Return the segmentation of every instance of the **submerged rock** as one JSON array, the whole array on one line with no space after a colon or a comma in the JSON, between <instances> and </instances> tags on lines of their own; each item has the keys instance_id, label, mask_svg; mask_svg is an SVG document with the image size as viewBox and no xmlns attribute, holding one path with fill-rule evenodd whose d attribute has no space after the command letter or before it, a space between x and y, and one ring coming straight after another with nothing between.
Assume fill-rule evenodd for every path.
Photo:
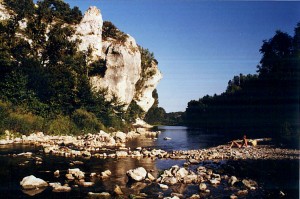
<instances>
[{"instance_id":1,"label":"submerged rock","mask_svg":"<svg viewBox=\"0 0 300 199\"><path fill-rule=\"evenodd\" d=\"M22 192L30 196L34 196L38 194L43 192L46 188L47 187L41 187L43 188L29 189L23 189Z\"/></svg>"},{"instance_id":2,"label":"submerged rock","mask_svg":"<svg viewBox=\"0 0 300 199\"><path fill-rule=\"evenodd\" d=\"M89 192L88 194L88 198L91 199L110 199L111 197L111 195L107 192L97 193Z\"/></svg>"},{"instance_id":3,"label":"submerged rock","mask_svg":"<svg viewBox=\"0 0 300 199\"><path fill-rule=\"evenodd\" d=\"M51 191L56 192L69 192L71 191L71 187L68 186L70 185L66 184L62 186L61 183L57 182L55 183L49 183L49 185L54 189Z\"/></svg>"}]
</instances>

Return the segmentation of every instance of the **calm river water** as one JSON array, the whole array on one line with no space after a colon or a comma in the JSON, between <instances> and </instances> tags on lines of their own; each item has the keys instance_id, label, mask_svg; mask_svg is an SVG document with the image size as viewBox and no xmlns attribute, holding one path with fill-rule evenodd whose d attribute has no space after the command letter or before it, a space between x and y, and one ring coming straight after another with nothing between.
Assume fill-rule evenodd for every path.
<instances>
[{"instance_id":1,"label":"calm river water","mask_svg":"<svg viewBox=\"0 0 300 199\"><path fill-rule=\"evenodd\" d=\"M89 192L102 192L106 191L111 193L115 185L119 185L126 195L133 194L139 194L140 191L147 194L149 198L156 198L160 189L155 185L146 186L147 184L143 183L129 184L126 175L126 171L142 166L147 170L151 170L151 172L155 177L161 171L175 165L183 166L184 160L174 160L143 158L139 160L133 158L111 159L98 159L94 158L88 159L79 158L73 159L48 155L44 155L41 149L33 146L23 145L19 144L17 145L0 146L0 198L86 198ZM206 148L229 142L228 138L215 134L204 133L198 130L189 130L185 127L179 127L161 126L157 128L162 132L155 140L140 138L127 143L132 149L138 147L153 148L162 149L167 151ZM52 192L51 188L47 188L40 193L33 195L33 193L24 193L19 184L23 177L30 175L34 175L39 178L41 178L48 182L59 182L63 184L67 183L65 176L68 168L79 168L86 173L85 181L92 181L96 184L90 188L76 187L72 182L68 184L72 187L72 191L68 193L56 193ZM186 185L177 185L170 190L163 192L164 196L169 196L172 190L181 193L189 195L196 193L199 188L197 185L187 187ZM101 180L89 177L89 174L93 172L100 173L108 168L112 173L111 179L105 180ZM32 157L28 158L24 157L13 157L13 154L30 151L34 153ZM70 166L69 164L76 160L83 161L84 164ZM43 163L39 165L34 164L37 156L43 159ZM57 178L52 173L57 170L60 170L61 176ZM165 137L170 137L172 140L164 140Z\"/></svg>"}]
</instances>

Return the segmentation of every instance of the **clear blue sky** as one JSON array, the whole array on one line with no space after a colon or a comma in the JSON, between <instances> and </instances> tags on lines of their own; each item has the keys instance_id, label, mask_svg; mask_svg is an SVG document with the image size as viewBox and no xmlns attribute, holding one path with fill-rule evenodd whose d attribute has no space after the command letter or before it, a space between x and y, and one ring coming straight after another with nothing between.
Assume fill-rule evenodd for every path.
<instances>
[{"instance_id":1,"label":"clear blue sky","mask_svg":"<svg viewBox=\"0 0 300 199\"><path fill-rule=\"evenodd\" d=\"M256 74L256 67L261 57L259 51L263 40L271 38L278 29L293 35L295 26L300 20L300 2L278 2L271 1L261 2L257 1L253 2L231 1L227 2L219 1L177 0L64 0L72 6L78 6L83 12L91 5L97 6L101 11L104 20L112 21L118 28L134 37L139 45L152 51L159 63L159 67L164 76L158 86L159 106L163 107L167 112L184 111L189 101L193 99L198 99L206 95L220 94L225 91L228 81L238 74Z\"/></svg>"}]
</instances>

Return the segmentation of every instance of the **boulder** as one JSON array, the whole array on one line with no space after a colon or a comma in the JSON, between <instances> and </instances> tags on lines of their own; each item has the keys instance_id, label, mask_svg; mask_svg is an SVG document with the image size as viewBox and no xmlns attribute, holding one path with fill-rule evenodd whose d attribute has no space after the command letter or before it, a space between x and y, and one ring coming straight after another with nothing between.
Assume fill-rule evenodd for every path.
<instances>
[{"instance_id":1,"label":"boulder","mask_svg":"<svg viewBox=\"0 0 300 199\"><path fill-rule=\"evenodd\" d=\"M162 182L173 185L174 184L178 183L178 182L177 178L173 177L166 177L162 179Z\"/></svg>"},{"instance_id":2,"label":"boulder","mask_svg":"<svg viewBox=\"0 0 300 199\"><path fill-rule=\"evenodd\" d=\"M111 175L112 174L110 170L106 170L102 172L101 173L101 177L104 178L109 178Z\"/></svg>"},{"instance_id":3,"label":"boulder","mask_svg":"<svg viewBox=\"0 0 300 199\"><path fill-rule=\"evenodd\" d=\"M55 178L56 177L59 177L60 173L59 170L56 170L54 173Z\"/></svg>"},{"instance_id":4,"label":"boulder","mask_svg":"<svg viewBox=\"0 0 300 199\"><path fill-rule=\"evenodd\" d=\"M66 184L62 186L61 183L57 182L55 183L49 183L49 185L54 189L51 191L56 192L69 192L71 191L71 187L68 186L70 185Z\"/></svg>"},{"instance_id":5,"label":"boulder","mask_svg":"<svg viewBox=\"0 0 300 199\"><path fill-rule=\"evenodd\" d=\"M163 184L159 184L159 187L162 189L168 189L169 187L167 185Z\"/></svg>"},{"instance_id":6,"label":"boulder","mask_svg":"<svg viewBox=\"0 0 300 199\"><path fill-rule=\"evenodd\" d=\"M235 176L231 176L229 180L228 181L229 185L230 183L232 187L238 180Z\"/></svg>"},{"instance_id":7,"label":"boulder","mask_svg":"<svg viewBox=\"0 0 300 199\"><path fill-rule=\"evenodd\" d=\"M128 155L129 154L125 151L116 151L116 156L119 158L123 157L127 157Z\"/></svg>"},{"instance_id":8,"label":"boulder","mask_svg":"<svg viewBox=\"0 0 300 199\"><path fill-rule=\"evenodd\" d=\"M75 168L73 169L68 169L68 174L71 174L78 179L83 179L84 177L84 172L80 171L80 169L79 168Z\"/></svg>"},{"instance_id":9,"label":"boulder","mask_svg":"<svg viewBox=\"0 0 300 199\"><path fill-rule=\"evenodd\" d=\"M126 173L129 178L130 179L136 181L141 181L145 179L147 175L147 171L142 167L138 167L138 168L127 171L127 173Z\"/></svg>"},{"instance_id":10,"label":"boulder","mask_svg":"<svg viewBox=\"0 0 300 199\"><path fill-rule=\"evenodd\" d=\"M115 185L114 189L114 193L117 195L123 195L123 193L121 189L118 185Z\"/></svg>"},{"instance_id":11,"label":"boulder","mask_svg":"<svg viewBox=\"0 0 300 199\"><path fill-rule=\"evenodd\" d=\"M117 133L116 131L115 140L118 142L122 142L122 143L126 142L126 134L122 132L118 131Z\"/></svg>"},{"instance_id":12,"label":"boulder","mask_svg":"<svg viewBox=\"0 0 300 199\"><path fill-rule=\"evenodd\" d=\"M21 185L23 189L35 189L48 186L48 183L45 181L39 178L37 178L33 175L29 175L31 176L24 177L20 183L20 185Z\"/></svg>"},{"instance_id":13,"label":"boulder","mask_svg":"<svg viewBox=\"0 0 300 199\"><path fill-rule=\"evenodd\" d=\"M205 191L207 189L207 185L204 183L200 183L199 186L200 191Z\"/></svg>"},{"instance_id":14,"label":"boulder","mask_svg":"<svg viewBox=\"0 0 300 199\"><path fill-rule=\"evenodd\" d=\"M71 174L67 174L64 176L68 179L66 180L70 180L70 181L75 179L73 175Z\"/></svg>"},{"instance_id":15,"label":"boulder","mask_svg":"<svg viewBox=\"0 0 300 199\"><path fill-rule=\"evenodd\" d=\"M181 168L177 171L176 176L180 178L178 179L181 179L188 175L188 171L184 168Z\"/></svg>"}]
</instances>

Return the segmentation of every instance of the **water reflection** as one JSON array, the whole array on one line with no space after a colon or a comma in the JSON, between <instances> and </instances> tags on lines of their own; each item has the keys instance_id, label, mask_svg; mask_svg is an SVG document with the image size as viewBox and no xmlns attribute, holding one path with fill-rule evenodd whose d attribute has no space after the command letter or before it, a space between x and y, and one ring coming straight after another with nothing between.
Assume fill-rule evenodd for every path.
<instances>
[{"instance_id":1,"label":"water reflection","mask_svg":"<svg viewBox=\"0 0 300 199\"><path fill-rule=\"evenodd\" d=\"M30 175L34 175L49 182L59 182L62 184L66 183L65 175L69 168L78 168L86 173L86 181L91 181L95 182L95 186L86 188L80 187L72 187L71 193L53 193L49 187L41 193L32 197L43 198L84 198L89 191L95 192L112 191L115 185L119 185L125 194L136 194L142 191L155 197L159 194L154 191L159 189L155 184L145 187L145 183L129 183L126 174L127 170L143 167L154 176L157 177L159 172L176 164L182 166L185 160L171 160L144 158L139 159L133 158L109 159L99 159L95 158L87 159L77 158L73 159L48 155L43 154L39 147L35 147L31 145L26 145L18 144L16 145L8 145L0 146L0 179L7 179L0 182L0 192L1 196L21 197L25 198L29 196L22 192L19 183L23 177ZM138 147L163 149L167 151L178 150L198 149L212 146L224 143L224 137L218 135L205 133L198 130L190 130L185 127L181 127L159 126L161 133L156 139L141 137L132 140L127 143L131 149ZM111 171L112 175L109 179L105 180L89 177L90 173L94 172L98 174L108 169ZM14 157L8 154L16 154L29 151L34 153L33 157ZM182 193L187 189L183 186L171 187L177 191L175 192ZM43 161L42 165L35 165L35 156L42 157ZM85 163L81 165L70 166L70 162L78 160ZM55 178L52 173L59 169L61 174L59 178ZM164 140L164 136L172 138L171 140ZM23 166L19 165L25 161L29 162ZM70 186L74 185L74 182L69 182ZM37 193L29 193L30 196Z\"/></svg>"},{"instance_id":2,"label":"water reflection","mask_svg":"<svg viewBox=\"0 0 300 199\"><path fill-rule=\"evenodd\" d=\"M185 150L200 149L215 146L226 143L226 137L219 134L213 133L208 133L198 129L188 129L187 127L179 126L159 126L158 129L162 132L160 136L158 138L154 145L159 148L169 151L176 150ZM167 141L162 138L167 137L173 138L171 140L167 140Z\"/></svg>"}]
</instances>

